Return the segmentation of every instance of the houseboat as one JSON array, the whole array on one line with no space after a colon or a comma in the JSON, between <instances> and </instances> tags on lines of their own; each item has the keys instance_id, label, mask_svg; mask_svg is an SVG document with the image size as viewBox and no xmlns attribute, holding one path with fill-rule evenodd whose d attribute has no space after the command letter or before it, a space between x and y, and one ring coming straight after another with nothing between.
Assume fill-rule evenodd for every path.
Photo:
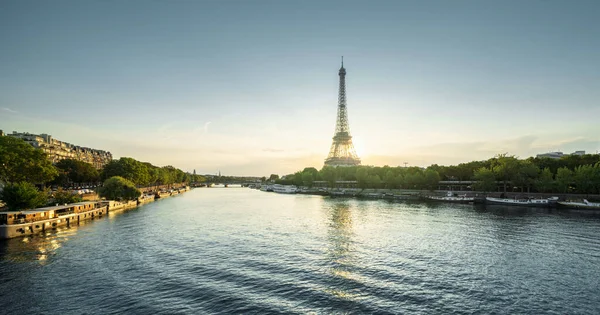
<instances>
[{"instance_id":1,"label":"houseboat","mask_svg":"<svg viewBox=\"0 0 600 315\"><path fill-rule=\"evenodd\" d=\"M107 209L109 212L113 211L129 209L137 206L138 205L138 201L137 200L127 201L104 200L100 202L101 205L106 206L107 206Z\"/></svg>"},{"instance_id":2,"label":"houseboat","mask_svg":"<svg viewBox=\"0 0 600 315\"><path fill-rule=\"evenodd\" d=\"M137 198L137 204L141 204L151 202L155 200L155 195L153 194L144 194Z\"/></svg>"},{"instance_id":3,"label":"houseboat","mask_svg":"<svg viewBox=\"0 0 600 315\"><path fill-rule=\"evenodd\" d=\"M582 202L566 201L560 201L558 202L559 206L569 208L575 209L596 210L600 211L600 203L590 202L586 199L582 199L584 200Z\"/></svg>"},{"instance_id":4,"label":"houseboat","mask_svg":"<svg viewBox=\"0 0 600 315\"><path fill-rule=\"evenodd\" d=\"M68 225L72 223L77 223L83 220L93 219L105 215L108 211L108 206L102 204L98 202L81 202L77 203L52 206L28 210L4 212L0 212L0 239L4 239L33 234L55 228L59 226Z\"/></svg>"},{"instance_id":5,"label":"houseboat","mask_svg":"<svg viewBox=\"0 0 600 315\"><path fill-rule=\"evenodd\" d=\"M155 198L159 199L161 198L165 198L171 196L171 193L168 191L162 190L155 192Z\"/></svg>"},{"instance_id":6,"label":"houseboat","mask_svg":"<svg viewBox=\"0 0 600 315\"><path fill-rule=\"evenodd\" d=\"M486 204L509 205L519 206L536 207L551 207L556 206L558 201L558 197L553 197L542 199L523 198L519 199L515 198L498 198L486 197L485 201Z\"/></svg>"},{"instance_id":7,"label":"houseboat","mask_svg":"<svg viewBox=\"0 0 600 315\"><path fill-rule=\"evenodd\" d=\"M473 203L475 199L474 197L468 197L465 195L455 195L450 191L448 191L446 195L447 196L426 196L425 198L426 200L435 201L445 202L458 203Z\"/></svg>"}]
</instances>

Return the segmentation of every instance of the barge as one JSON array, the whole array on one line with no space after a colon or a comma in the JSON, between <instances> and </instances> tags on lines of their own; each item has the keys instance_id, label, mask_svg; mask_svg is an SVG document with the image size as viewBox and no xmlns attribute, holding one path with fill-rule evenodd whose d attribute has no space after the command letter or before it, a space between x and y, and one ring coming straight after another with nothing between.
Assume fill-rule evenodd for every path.
<instances>
[{"instance_id":1,"label":"barge","mask_svg":"<svg viewBox=\"0 0 600 315\"><path fill-rule=\"evenodd\" d=\"M80 202L72 204L59 205L28 210L4 212L0 212L0 239L5 239L35 234L41 232L61 226L77 223L83 220L89 220L100 217L107 214L109 210L109 206L100 202Z\"/></svg>"}]
</instances>

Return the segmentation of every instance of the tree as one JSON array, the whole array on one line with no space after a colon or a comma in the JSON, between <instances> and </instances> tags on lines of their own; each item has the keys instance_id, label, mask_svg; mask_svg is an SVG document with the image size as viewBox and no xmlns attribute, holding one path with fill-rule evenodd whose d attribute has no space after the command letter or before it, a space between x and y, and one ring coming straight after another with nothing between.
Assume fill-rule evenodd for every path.
<instances>
[{"instance_id":1,"label":"tree","mask_svg":"<svg viewBox=\"0 0 600 315\"><path fill-rule=\"evenodd\" d=\"M379 175L369 175L367 179L368 186L371 188L380 188L382 181Z\"/></svg>"},{"instance_id":2,"label":"tree","mask_svg":"<svg viewBox=\"0 0 600 315\"><path fill-rule=\"evenodd\" d=\"M424 187L424 177L420 170L414 170L409 173L405 175L404 180L407 187L407 188L412 189L420 189Z\"/></svg>"},{"instance_id":3,"label":"tree","mask_svg":"<svg viewBox=\"0 0 600 315\"><path fill-rule=\"evenodd\" d=\"M385 175L384 180L386 188L390 189L396 187L396 183L395 180L396 176L395 176L393 171L392 170L388 170Z\"/></svg>"},{"instance_id":4,"label":"tree","mask_svg":"<svg viewBox=\"0 0 600 315\"><path fill-rule=\"evenodd\" d=\"M437 171L430 169L426 169L423 175L423 187L430 190L434 190L438 184L440 180L440 177Z\"/></svg>"},{"instance_id":5,"label":"tree","mask_svg":"<svg viewBox=\"0 0 600 315\"><path fill-rule=\"evenodd\" d=\"M31 183L22 181L24 182L10 183L5 186L2 192L0 192L0 198L7 205L9 210L14 211L36 208L45 205L47 202L47 193L44 191L40 191Z\"/></svg>"},{"instance_id":6,"label":"tree","mask_svg":"<svg viewBox=\"0 0 600 315\"><path fill-rule=\"evenodd\" d=\"M82 201L82 199L79 195L63 189L59 188L53 195L54 199L54 202L60 204L67 204L74 203Z\"/></svg>"},{"instance_id":7,"label":"tree","mask_svg":"<svg viewBox=\"0 0 600 315\"><path fill-rule=\"evenodd\" d=\"M394 184L396 188L403 188L404 183L405 185L404 176L402 174L398 174L394 179Z\"/></svg>"},{"instance_id":8,"label":"tree","mask_svg":"<svg viewBox=\"0 0 600 315\"><path fill-rule=\"evenodd\" d=\"M94 168L92 164L77 160L71 159L64 159L55 164L60 172L65 174L71 182L77 183L92 182L97 182L99 179L99 175L98 171Z\"/></svg>"},{"instance_id":9,"label":"tree","mask_svg":"<svg viewBox=\"0 0 600 315\"><path fill-rule=\"evenodd\" d=\"M573 182L573 172L567 168L566 167L562 167L557 170L556 179L556 186L559 192L564 193L568 193L569 191L570 186Z\"/></svg>"},{"instance_id":10,"label":"tree","mask_svg":"<svg viewBox=\"0 0 600 315\"><path fill-rule=\"evenodd\" d=\"M50 181L58 176L58 172L48 159L46 154L40 149L35 148L22 140L11 136L0 136L0 180L9 183L23 182L24 181L35 184L38 183L42 184Z\"/></svg>"},{"instance_id":11,"label":"tree","mask_svg":"<svg viewBox=\"0 0 600 315\"><path fill-rule=\"evenodd\" d=\"M314 179L313 176L314 175L310 173L312 172L303 172L302 175L302 182L308 187L312 187Z\"/></svg>"},{"instance_id":12,"label":"tree","mask_svg":"<svg viewBox=\"0 0 600 315\"><path fill-rule=\"evenodd\" d=\"M476 183L473 184L473 188L478 191L482 191L487 192L495 191L497 186L496 181L495 175L493 171L485 167L481 167L480 169L476 170L473 177Z\"/></svg>"},{"instance_id":13,"label":"tree","mask_svg":"<svg viewBox=\"0 0 600 315\"><path fill-rule=\"evenodd\" d=\"M357 181L360 188L364 189L368 187L369 185L368 181L369 175L368 168L366 167L361 167L357 169L356 174L355 176Z\"/></svg>"},{"instance_id":14,"label":"tree","mask_svg":"<svg viewBox=\"0 0 600 315\"><path fill-rule=\"evenodd\" d=\"M521 191L522 193L526 187L528 192L530 192L530 187L534 184L536 179L538 176L539 171L538 167L529 161L525 160L521 160L523 161L518 161L518 167L517 172L513 178L513 182L516 186L521 187Z\"/></svg>"},{"instance_id":15,"label":"tree","mask_svg":"<svg viewBox=\"0 0 600 315\"><path fill-rule=\"evenodd\" d=\"M515 179L518 173L519 169L519 161L516 157L512 156L508 156L505 154L501 154L497 156L493 166L493 172L496 174L497 178L503 182L504 192L508 191L507 190L507 183Z\"/></svg>"},{"instance_id":16,"label":"tree","mask_svg":"<svg viewBox=\"0 0 600 315\"><path fill-rule=\"evenodd\" d=\"M553 179L553 175L550 169L551 168L544 168L541 172L534 184L536 189L541 192L551 192L555 184Z\"/></svg>"},{"instance_id":17,"label":"tree","mask_svg":"<svg viewBox=\"0 0 600 315\"><path fill-rule=\"evenodd\" d=\"M585 165L581 166L578 166L575 170L573 178L576 186L579 193L585 194L594 193L596 184L600 181L600 175L598 171L599 169L591 165Z\"/></svg>"},{"instance_id":18,"label":"tree","mask_svg":"<svg viewBox=\"0 0 600 315\"><path fill-rule=\"evenodd\" d=\"M279 175L275 174L271 174L268 180L270 181L274 181L279 179Z\"/></svg>"},{"instance_id":19,"label":"tree","mask_svg":"<svg viewBox=\"0 0 600 315\"><path fill-rule=\"evenodd\" d=\"M328 182L329 186L330 187L334 187L335 183L337 179L336 170L334 167L330 166L324 166L321 171L320 173L324 180Z\"/></svg>"},{"instance_id":20,"label":"tree","mask_svg":"<svg viewBox=\"0 0 600 315\"><path fill-rule=\"evenodd\" d=\"M101 179L104 180L114 176L121 176L125 174L125 171L122 164L121 164L119 160L113 160L109 162L103 167L101 174Z\"/></svg>"},{"instance_id":21,"label":"tree","mask_svg":"<svg viewBox=\"0 0 600 315\"><path fill-rule=\"evenodd\" d=\"M133 200L139 197L141 193L136 187L134 183L124 178L117 176L113 176L105 181L103 185L99 190L99 196L105 198L108 200Z\"/></svg>"},{"instance_id":22,"label":"tree","mask_svg":"<svg viewBox=\"0 0 600 315\"><path fill-rule=\"evenodd\" d=\"M129 180L137 185L143 186L147 186L151 183L152 177L147 164L138 161L132 158L122 157L118 160L109 162L104 168L102 174L102 178L105 179L115 176L119 176Z\"/></svg>"}]
</instances>

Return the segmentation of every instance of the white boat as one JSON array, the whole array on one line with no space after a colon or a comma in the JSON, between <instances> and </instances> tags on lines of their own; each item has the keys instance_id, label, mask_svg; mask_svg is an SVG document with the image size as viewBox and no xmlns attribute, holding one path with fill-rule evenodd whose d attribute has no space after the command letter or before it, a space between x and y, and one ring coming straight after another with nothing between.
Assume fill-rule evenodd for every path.
<instances>
[{"instance_id":1,"label":"white boat","mask_svg":"<svg viewBox=\"0 0 600 315\"><path fill-rule=\"evenodd\" d=\"M579 209L600 210L600 203L596 203L590 202L584 198L583 202L579 202L563 201L558 202L559 205L564 206L570 208Z\"/></svg>"},{"instance_id":2,"label":"white boat","mask_svg":"<svg viewBox=\"0 0 600 315\"><path fill-rule=\"evenodd\" d=\"M274 186L273 184L272 190L273 192L280 193L295 194L297 191L297 187L293 185L287 185L275 184Z\"/></svg>"},{"instance_id":3,"label":"white boat","mask_svg":"<svg viewBox=\"0 0 600 315\"><path fill-rule=\"evenodd\" d=\"M448 202L461 203L469 203L474 202L475 197L468 197L464 195L455 196L452 192L448 191L446 195L447 196L427 196L426 199L436 201Z\"/></svg>"},{"instance_id":4,"label":"white boat","mask_svg":"<svg viewBox=\"0 0 600 315\"><path fill-rule=\"evenodd\" d=\"M261 185L260 190L263 191L268 192L272 192L273 190L273 185L269 185L263 184L265 185Z\"/></svg>"},{"instance_id":5,"label":"white boat","mask_svg":"<svg viewBox=\"0 0 600 315\"><path fill-rule=\"evenodd\" d=\"M486 203L489 204L510 205L521 206L528 206L547 207L556 205L559 197L552 197L544 199L538 199L524 198L520 199L514 198L500 198L486 197Z\"/></svg>"}]
</instances>

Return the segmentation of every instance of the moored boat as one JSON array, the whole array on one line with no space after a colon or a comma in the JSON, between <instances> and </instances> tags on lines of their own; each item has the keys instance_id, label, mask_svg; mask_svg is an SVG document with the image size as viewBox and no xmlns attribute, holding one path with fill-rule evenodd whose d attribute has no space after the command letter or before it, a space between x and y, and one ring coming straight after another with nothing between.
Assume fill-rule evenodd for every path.
<instances>
[{"instance_id":1,"label":"moored boat","mask_svg":"<svg viewBox=\"0 0 600 315\"><path fill-rule=\"evenodd\" d=\"M262 191L268 192L272 192L273 190L273 185L269 185L265 184L261 186L260 189Z\"/></svg>"},{"instance_id":2,"label":"moored boat","mask_svg":"<svg viewBox=\"0 0 600 315\"><path fill-rule=\"evenodd\" d=\"M452 192L448 191L446 195L447 196L426 196L425 198L428 200L445 202L460 203L470 203L474 202L475 198L473 197L468 197L465 195L454 195Z\"/></svg>"},{"instance_id":3,"label":"moored boat","mask_svg":"<svg viewBox=\"0 0 600 315\"><path fill-rule=\"evenodd\" d=\"M485 201L487 204L510 205L518 206L541 207L551 207L556 205L558 201L558 197L552 197L544 199L520 198L521 199L513 198L500 198L486 197Z\"/></svg>"},{"instance_id":4,"label":"moored boat","mask_svg":"<svg viewBox=\"0 0 600 315\"><path fill-rule=\"evenodd\" d=\"M561 206L576 209L596 210L600 210L600 203L589 202L588 200L584 199L583 198L583 202L564 201L560 201L557 203Z\"/></svg>"},{"instance_id":5,"label":"moored boat","mask_svg":"<svg viewBox=\"0 0 600 315\"><path fill-rule=\"evenodd\" d=\"M272 190L273 192L280 193L295 194L297 191L297 187L293 185L287 185L275 184L274 186L273 184Z\"/></svg>"}]
</instances>

